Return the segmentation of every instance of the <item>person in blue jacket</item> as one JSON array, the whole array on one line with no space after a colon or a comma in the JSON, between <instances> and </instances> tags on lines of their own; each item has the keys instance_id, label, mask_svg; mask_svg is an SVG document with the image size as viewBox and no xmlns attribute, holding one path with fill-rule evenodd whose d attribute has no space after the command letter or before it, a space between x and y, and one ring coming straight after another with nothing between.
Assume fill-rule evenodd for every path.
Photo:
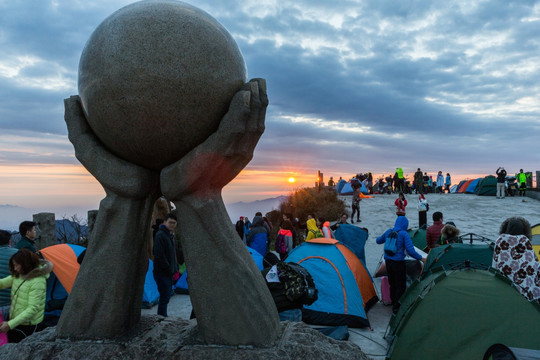
<instances>
[{"instance_id":1,"label":"person in blue jacket","mask_svg":"<svg viewBox=\"0 0 540 360\"><path fill-rule=\"evenodd\" d=\"M399 300L405 291L406 289L406 275L405 252L406 251L408 255L418 260L425 262L426 259L416 252L411 239L407 231L409 223L408 219L404 216L398 216L392 229L389 229L375 240L377 244L382 244L386 242L387 236L393 231L398 232L397 245L398 252L392 256L385 252L384 256L390 288L390 294L394 315L399 309Z\"/></svg>"}]
</instances>

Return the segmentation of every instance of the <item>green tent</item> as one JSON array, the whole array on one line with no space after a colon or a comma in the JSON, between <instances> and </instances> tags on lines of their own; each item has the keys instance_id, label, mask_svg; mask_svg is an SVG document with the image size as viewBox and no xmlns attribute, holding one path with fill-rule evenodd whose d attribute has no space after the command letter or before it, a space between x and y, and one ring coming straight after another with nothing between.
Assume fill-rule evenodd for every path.
<instances>
[{"instance_id":1,"label":"green tent","mask_svg":"<svg viewBox=\"0 0 540 360\"><path fill-rule=\"evenodd\" d=\"M414 246L421 250L426 251L427 246L426 239L426 229L420 229L422 228L418 229L408 229L407 231L412 240Z\"/></svg>"},{"instance_id":2,"label":"green tent","mask_svg":"<svg viewBox=\"0 0 540 360\"><path fill-rule=\"evenodd\" d=\"M540 321L540 305L536 302L530 302L515 289L510 280L493 268L485 269L473 269L465 267L448 271L442 268L432 270L426 277L413 283L400 300L401 307L398 313L390 319L389 334L391 338L391 344L386 357L392 359L482 359L487 348L495 343L505 343L518 348L539 349L538 328Z\"/></svg>"},{"instance_id":3,"label":"green tent","mask_svg":"<svg viewBox=\"0 0 540 360\"><path fill-rule=\"evenodd\" d=\"M454 243L433 248L429 253L426 263L423 270L423 277L427 276L431 270L444 266L446 268L451 268L455 266L462 267L463 262L467 261L474 267L486 268L491 266L493 257L493 244L488 244L474 245L468 244Z\"/></svg>"},{"instance_id":4,"label":"green tent","mask_svg":"<svg viewBox=\"0 0 540 360\"><path fill-rule=\"evenodd\" d=\"M494 175L491 175L484 177L478 184L475 191L475 194L483 196L495 196L496 194L497 179Z\"/></svg>"}]
</instances>

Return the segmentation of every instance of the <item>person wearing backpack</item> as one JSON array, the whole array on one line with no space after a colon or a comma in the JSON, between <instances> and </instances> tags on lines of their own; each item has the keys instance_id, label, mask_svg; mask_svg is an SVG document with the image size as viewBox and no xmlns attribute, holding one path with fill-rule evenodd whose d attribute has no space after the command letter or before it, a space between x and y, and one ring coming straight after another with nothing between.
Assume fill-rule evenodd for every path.
<instances>
[{"instance_id":1,"label":"person wearing backpack","mask_svg":"<svg viewBox=\"0 0 540 360\"><path fill-rule=\"evenodd\" d=\"M408 219L404 216L398 216L396 220L393 228L389 229L375 240L377 244L385 244L384 252L384 256L390 288L390 294L394 315L399 309L399 300L406 289L406 275L405 252L410 256L418 260L425 262L426 259L416 252L411 239L407 231L409 223Z\"/></svg>"},{"instance_id":2,"label":"person wearing backpack","mask_svg":"<svg viewBox=\"0 0 540 360\"><path fill-rule=\"evenodd\" d=\"M275 249L279 254L282 261L293 248L293 228L292 224L290 220L285 220L282 222L282 226L278 232L276 239L275 245Z\"/></svg>"}]
</instances>

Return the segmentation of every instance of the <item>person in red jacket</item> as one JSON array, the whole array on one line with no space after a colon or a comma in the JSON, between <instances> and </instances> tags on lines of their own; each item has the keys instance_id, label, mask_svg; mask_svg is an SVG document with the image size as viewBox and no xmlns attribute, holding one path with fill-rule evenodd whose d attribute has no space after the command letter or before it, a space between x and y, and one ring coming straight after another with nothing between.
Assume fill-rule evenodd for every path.
<instances>
[{"instance_id":1,"label":"person in red jacket","mask_svg":"<svg viewBox=\"0 0 540 360\"><path fill-rule=\"evenodd\" d=\"M443 214L438 211L433 213L432 217L434 222L431 226L427 228L426 235L426 241L428 249L440 246L441 231L444 226L443 221Z\"/></svg>"},{"instance_id":2,"label":"person in red jacket","mask_svg":"<svg viewBox=\"0 0 540 360\"><path fill-rule=\"evenodd\" d=\"M394 204L395 204L397 208L396 211L396 215L399 216L404 216L406 215L405 210L406 205L407 207L407 200L406 200L403 192L400 192L399 195L400 196L396 199Z\"/></svg>"}]
</instances>

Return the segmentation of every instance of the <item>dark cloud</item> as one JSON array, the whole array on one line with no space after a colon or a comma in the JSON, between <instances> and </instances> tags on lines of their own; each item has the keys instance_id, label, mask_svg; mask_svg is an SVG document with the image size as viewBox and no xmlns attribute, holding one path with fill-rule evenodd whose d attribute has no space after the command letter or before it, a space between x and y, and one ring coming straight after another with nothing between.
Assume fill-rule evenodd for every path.
<instances>
[{"instance_id":1,"label":"dark cloud","mask_svg":"<svg viewBox=\"0 0 540 360\"><path fill-rule=\"evenodd\" d=\"M534 2L490 1L479 3L465 1L437 2L324 1L224 2L202 0L189 2L216 17L232 34L244 54L250 77L262 77L267 80L270 103L267 119L267 129L258 146L251 167L269 169L281 163L290 163L307 170L328 167L340 171L357 172L362 168L388 172L397 166L448 169L457 171L486 172L504 163L533 169L537 164L540 99L538 56L539 49L540 16ZM0 7L1 34L0 39L0 131L32 131L61 135L67 134L63 118L63 99L76 93L77 68L80 54L89 35L104 18L130 1L67 2L32 1L28 2L4 2ZM0 153L0 162L24 161L25 153ZM51 152L61 151L62 155L41 160L57 163L75 161L59 149L51 147ZM6 69L20 64L24 57L33 60L14 74Z\"/></svg>"}]
</instances>

